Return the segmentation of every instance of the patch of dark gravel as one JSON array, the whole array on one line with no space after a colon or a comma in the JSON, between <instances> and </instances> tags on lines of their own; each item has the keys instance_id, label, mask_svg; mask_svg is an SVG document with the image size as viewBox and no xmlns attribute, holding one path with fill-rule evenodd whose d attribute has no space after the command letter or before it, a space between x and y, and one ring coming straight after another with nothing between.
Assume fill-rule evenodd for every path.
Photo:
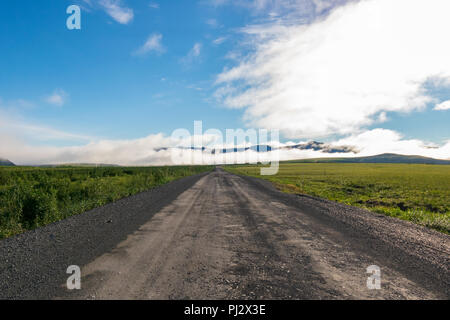
<instances>
[{"instance_id":1,"label":"patch of dark gravel","mask_svg":"<svg viewBox=\"0 0 450 320\"><path fill-rule=\"evenodd\" d=\"M170 203L207 173L204 173L180 179L139 194L128 197L95 209L43 227L0 241L0 299L50 299L58 295L68 276L66 272L68 266L77 265L81 267L104 253L109 251L153 217L153 215Z\"/></svg>"}]
</instances>

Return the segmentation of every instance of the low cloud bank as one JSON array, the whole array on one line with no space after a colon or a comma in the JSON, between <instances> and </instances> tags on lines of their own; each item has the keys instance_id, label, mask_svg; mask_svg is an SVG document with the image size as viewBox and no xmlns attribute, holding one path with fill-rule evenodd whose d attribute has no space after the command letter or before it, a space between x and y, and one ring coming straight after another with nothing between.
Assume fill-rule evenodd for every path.
<instances>
[{"instance_id":1,"label":"low cloud bank","mask_svg":"<svg viewBox=\"0 0 450 320\"><path fill-rule=\"evenodd\" d=\"M308 158L333 157L368 156L384 153L394 153L410 155L419 155L441 159L450 159L450 141L446 141L443 145L428 144L420 140L412 139L403 139L401 135L395 131L383 129L374 129L329 143L311 142L304 142L280 144L277 148L269 152L258 152L253 148L227 153L211 153L211 146L204 150L181 149L176 147L180 142L162 134L150 135L144 138L131 140L101 140L78 146L61 147L29 145L16 137L10 136L3 136L0 145L0 156L8 159L19 165L30 165L76 163L103 163L123 165L174 165L173 154L175 148L178 155L178 159L182 158L186 164L244 163L248 162L303 159ZM217 146L218 151L224 146ZM205 140L210 141L209 136ZM239 148L244 146L235 146Z\"/></svg>"}]
</instances>

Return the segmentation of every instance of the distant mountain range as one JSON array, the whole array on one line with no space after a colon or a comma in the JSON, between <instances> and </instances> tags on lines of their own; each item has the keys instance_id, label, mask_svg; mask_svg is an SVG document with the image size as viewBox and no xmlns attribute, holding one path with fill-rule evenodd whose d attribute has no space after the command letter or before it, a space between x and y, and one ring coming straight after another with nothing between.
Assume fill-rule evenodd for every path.
<instances>
[{"instance_id":1,"label":"distant mountain range","mask_svg":"<svg viewBox=\"0 0 450 320\"><path fill-rule=\"evenodd\" d=\"M15 166L15 164L10 161L9 160L0 158L0 166Z\"/></svg>"},{"instance_id":2,"label":"distant mountain range","mask_svg":"<svg viewBox=\"0 0 450 320\"><path fill-rule=\"evenodd\" d=\"M224 153L231 153L242 152L250 150L257 152L267 152L279 150L291 150L295 149L300 150L309 150L320 151L326 153L356 153L360 152L355 147L349 146L336 146L321 142L312 141L310 142L304 143L279 147L276 147L268 145L257 145L246 147L227 148L223 149L219 148L197 147L185 147L180 149L200 150L209 153L213 154ZM158 148L160 149L155 149L155 151L168 150L168 148Z\"/></svg>"},{"instance_id":3,"label":"distant mountain range","mask_svg":"<svg viewBox=\"0 0 450 320\"><path fill-rule=\"evenodd\" d=\"M313 159L291 160L285 162L292 163L393 163L416 164L443 164L450 165L450 160L443 160L431 158L415 155L404 155L388 153L378 155L363 157L336 158L317 158Z\"/></svg>"},{"instance_id":4,"label":"distant mountain range","mask_svg":"<svg viewBox=\"0 0 450 320\"><path fill-rule=\"evenodd\" d=\"M38 165L38 167L48 168L63 167L119 167L119 165L113 164L109 164L97 163L99 164L93 163L63 163L61 164L50 164Z\"/></svg>"},{"instance_id":5,"label":"distant mountain range","mask_svg":"<svg viewBox=\"0 0 450 320\"><path fill-rule=\"evenodd\" d=\"M317 158L281 161L285 163L392 163L415 164L435 164L450 165L450 160L444 160L431 158L415 155L404 155L388 153L378 155L362 157ZM266 152L276 149L265 145L263 146L255 146L248 148L214 149L210 150L202 148L203 151L208 151L212 153L228 153L245 151L250 149L259 152ZM111 164L101 164L79 163L66 163L68 164L50 165L39 165L39 167L90 167L116 167L119 165ZM300 145L285 147L280 148L283 149L310 149L311 146L324 149L322 144L317 145L311 142L308 146ZM8 160L0 158L0 166L15 166L15 164ZM330 153L340 148L347 148L345 147L334 147L334 150L330 150Z\"/></svg>"},{"instance_id":6,"label":"distant mountain range","mask_svg":"<svg viewBox=\"0 0 450 320\"><path fill-rule=\"evenodd\" d=\"M340 146L332 145L326 143L314 141L300 144L284 146L279 149L284 150L290 150L294 149L303 150L307 150L320 151L324 153L353 153L355 154L359 152L357 148L353 146L344 145Z\"/></svg>"}]
</instances>

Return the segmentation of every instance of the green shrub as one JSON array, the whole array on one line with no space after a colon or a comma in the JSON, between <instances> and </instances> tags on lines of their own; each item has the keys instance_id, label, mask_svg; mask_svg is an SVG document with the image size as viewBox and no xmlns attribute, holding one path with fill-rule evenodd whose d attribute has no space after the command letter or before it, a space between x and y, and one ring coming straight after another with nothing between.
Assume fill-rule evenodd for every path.
<instances>
[{"instance_id":1,"label":"green shrub","mask_svg":"<svg viewBox=\"0 0 450 320\"><path fill-rule=\"evenodd\" d=\"M41 192L38 190L33 190L25 196L23 202L21 220L22 224L25 228L30 229L37 226L46 224L56 220L57 216L58 209L57 204L56 194L55 190L50 193L45 192Z\"/></svg>"},{"instance_id":2,"label":"green shrub","mask_svg":"<svg viewBox=\"0 0 450 320\"><path fill-rule=\"evenodd\" d=\"M128 168L116 167L104 167L100 168L86 167L30 168L32 167L0 167L0 239L60 220L75 214L78 214L124 197L138 193L179 178L211 170L213 167L199 166L187 166L185 167L132 167Z\"/></svg>"}]
</instances>

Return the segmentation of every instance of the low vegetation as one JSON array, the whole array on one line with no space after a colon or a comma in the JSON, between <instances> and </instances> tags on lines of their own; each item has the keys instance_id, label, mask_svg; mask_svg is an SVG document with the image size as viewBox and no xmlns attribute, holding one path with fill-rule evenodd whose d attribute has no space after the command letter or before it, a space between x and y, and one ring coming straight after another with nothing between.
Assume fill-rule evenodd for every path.
<instances>
[{"instance_id":1,"label":"low vegetation","mask_svg":"<svg viewBox=\"0 0 450 320\"><path fill-rule=\"evenodd\" d=\"M392 164L372 164L316 163L281 163L279 173L273 176L259 176L259 166L227 166L226 169L234 173L248 175L266 179L273 182L279 189L286 192L311 195L351 205L365 208L379 213L409 221L432 228L450 235L450 165Z\"/></svg>"},{"instance_id":2,"label":"low vegetation","mask_svg":"<svg viewBox=\"0 0 450 320\"><path fill-rule=\"evenodd\" d=\"M0 239L45 225L114 201L152 188L179 178L210 170L212 167L156 167L134 168L115 167L99 168L92 167L88 168L72 167L50 168L0 167Z\"/></svg>"}]
</instances>

